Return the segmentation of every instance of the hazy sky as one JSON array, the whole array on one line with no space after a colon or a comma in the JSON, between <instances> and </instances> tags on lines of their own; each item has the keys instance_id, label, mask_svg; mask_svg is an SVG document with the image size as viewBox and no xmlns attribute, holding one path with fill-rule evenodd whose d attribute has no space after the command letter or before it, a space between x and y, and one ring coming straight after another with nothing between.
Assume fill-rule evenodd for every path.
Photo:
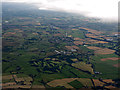
<instances>
[{"instance_id":1,"label":"hazy sky","mask_svg":"<svg viewBox=\"0 0 120 90\"><path fill-rule=\"evenodd\" d=\"M4 0L2 1L15 2L20 2L33 3L38 6L39 9L50 10L58 10L68 12L79 13L83 15L91 17L95 17L102 18L102 20L107 21L117 21L118 19L118 1L120 1L120 0Z\"/></svg>"}]
</instances>

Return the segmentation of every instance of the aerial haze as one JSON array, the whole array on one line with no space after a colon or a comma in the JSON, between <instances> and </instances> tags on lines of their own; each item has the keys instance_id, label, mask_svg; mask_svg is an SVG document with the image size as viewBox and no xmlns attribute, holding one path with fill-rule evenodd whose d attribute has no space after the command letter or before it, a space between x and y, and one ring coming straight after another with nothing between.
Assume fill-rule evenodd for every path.
<instances>
[{"instance_id":1,"label":"aerial haze","mask_svg":"<svg viewBox=\"0 0 120 90\"><path fill-rule=\"evenodd\" d=\"M32 3L38 7L40 9L45 10L49 10L62 11L67 12L80 14L85 16L90 17L100 18L102 20L100 21L111 22L117 22L118 20L118 4L119 0L3 0L3 2L17 2L22 3L20 2L25 3Z\"/></svg>"}]
</instances>

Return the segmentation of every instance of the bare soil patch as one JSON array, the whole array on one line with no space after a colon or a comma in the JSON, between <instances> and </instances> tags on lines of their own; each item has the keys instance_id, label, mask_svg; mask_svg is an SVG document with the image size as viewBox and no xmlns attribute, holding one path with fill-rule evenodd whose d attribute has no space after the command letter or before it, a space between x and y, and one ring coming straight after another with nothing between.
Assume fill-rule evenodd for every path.
<instances>
[{"instance_id":1,"label":"bare soil patch","mask_svg":"<svg viewBox=\"0 0 120 90\"><path fill-rule=\"evenodd\" d=\"M80 41L74 41L74 44L77 45L82 45L84 43Z\"/></svg>"},{"instance_id":2,"label":"bare soil patch","mask_svg":"<svg viewBox=\"0 0 120 90\"><path fill-rule=\"evenodd\" d=\"M103 48L92 46L86 47L89 49L95 50L99 50Z\"/></svg>"},{"instance_id":3,"label":"bare soil patch","mask_svg":"<svg viewBox=\"0 0 120 90\"><path fill-rule=\"evenodd\" d=\"M107 48L103 48L91 46L90 46L86 48L94 50L96 51L93 53L98 54L112 54L116 51L114 50L112 50Z\"/></svg>"},{"instance_id":4,"label":"bare soil patch","mask_svg":"<svg viewBox=\"0 0 120 90\"><path fill-rule=\"evenodd\" d=\"M93 34L86 34L87 37L96 38L98 38L98 36L96 36Z\"/></svg>"},{"instance_id":5,"label":"bare soil patch","mask_svg":"<svg viewBox=\"0 0 120 90\"><path fill-rule=\"evenodd\" d=\"M114 57L110 58L104 58L100 60L103 61L112 60L115 61L120 59L120 58Z\"/></svg>"},{"instance_id":6,"label":"bare soil patch","mask_svg":"<svg viewBox=\"0 0 120 90\"><path fill-rule=\"evenodd\" d=\"M86 30L87 30L87 31L97 35L104 33L103 32L91 29L82 27L79 28Z\"/></svg>"},{"instance_id":7,"label":"bare soil patch","mask_svg":"<svg viewBox=\"0 0 120 90\"><path fill-rule=\"evenodd\" d=\"M103 48L105 49L100 49L95 51L96 54L112 54L116 51L114 50L110 50L112 49Z\"/></svg>"},{"instance_id":8,"label":"bare soil patch","mask_svg":"<svg viewBox=\"0 0 120 90\"><path fill-rule=\"evenodd\" d=\"M61 34L59 32L58 34L54 34L54 36L60 36Z\"/></svg>"},{"instance_id":9,"label":"bare soil patch","mask_svg":"<svg viewBox=\"0 0 120 90\"><path fill-rule=\"evenodd\" d=\"M68 50L75 49L79 49L79 47L75 46L65 46Z\"/></svg>"},{"instance_id":10,"label":"bare soil patch","mask_svg":"<svg viewBox=\"0 0 120 90\"><path fill-rule=\"evenodd\" d=\"M86 39L86 45L88 43L89 44L93 44L102 43L105 44L103 43L107 43L109 42L95 40L93 39Z\"/></svg>"},{"instance_id":11,"label":"bare soil patch","mask_svg":"<svg viewBox=\"0 0 120 90\"><path fill-rule=\"evenodd\" d=\"M9 79L13 79L12 75L8 75L6 76L2 76L2 79L5 80Z\"/></svg>"},{"instance_id":12,"label":"bare soil patch","mask_svg":"<svg viewBox=\"0 0 120 90\"><path fill-rule=\"evenodd\" d=\"M120 67L120 63L116 64L112 65L115 67Z\"/></svg>"},{"instance_id":13,"label":"bare soil patch","mask_svg":"<svg viewBox=\"0 0 120 90\"><path fill-rule=\"evenodd\" d=\"M74 38L74 40L79 41L86 41L84 39L76 38Z\"/></svg>"},{"instance_id":14,"label":"bare soil patch","mask_svg":"<svg viewBox=\"0 0 120 90\"><path fill-rule=\"evenodd\" d=\"M14 82L10 82L6 83L3 83L2 86L3 87L14 85L16 85L16 83Z\"/></svg>"}]
</instances>

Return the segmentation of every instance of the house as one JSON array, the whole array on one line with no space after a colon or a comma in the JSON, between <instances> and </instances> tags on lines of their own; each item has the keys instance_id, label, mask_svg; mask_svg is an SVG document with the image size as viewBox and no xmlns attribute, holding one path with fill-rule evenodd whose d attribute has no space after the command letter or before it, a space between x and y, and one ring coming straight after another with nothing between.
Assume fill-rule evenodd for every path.
<instances>
[{"instance_id":1,"label":"house","mask_svg":"<svg viewBox=\"0 0 120 90\"><path fill-rule=\"evenodd\" d=\"M96 72L93 73L98 74L102 74L102 73L94 71Z\"/></svg>"}]
</instances>

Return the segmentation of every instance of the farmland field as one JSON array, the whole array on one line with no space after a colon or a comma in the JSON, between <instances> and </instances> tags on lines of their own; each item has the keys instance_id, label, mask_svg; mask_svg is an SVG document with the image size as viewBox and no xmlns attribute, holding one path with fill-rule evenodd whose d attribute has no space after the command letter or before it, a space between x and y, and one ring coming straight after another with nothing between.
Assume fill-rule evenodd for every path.
<instances>
[{"instance_id":1,"label":"farmland field","mask_svg":"<svg viewBox=\"0 0 120 90\"><path fill-rule=\"evenodd\" d=\"M41 89L41 88L46 89L46 88L51 89L65 88L82 89L80 88L87 89L94 89L96 90L100 88L104 89L113 88L119 88L119 82L120 78L118 77L119 61L119 45L118 40L119 36L116 34L117 30L117 23L102 23L97 19L83 16L72 13L63 12L48 10L41 10L30 4L12 3L3 3L3 16L2 29L3 27L2 36L2 81L3 89L12 89L16 88L17 89L21 88L32 89L36 88Z\"/></svg>"},{"instance_id":2,"label":"farmland field","mask_svg":"<svg viewBox=\"0 0 120 90\"><path fill-rule=\"evenodd\" d=\"M87 64L83 62L75 62L77 63L73 63L72 66L82 70L85 71L87 71L91 73L92 74L94 74L93 70L91 66L91 64Z\"/></svg>"}]
</instances>

